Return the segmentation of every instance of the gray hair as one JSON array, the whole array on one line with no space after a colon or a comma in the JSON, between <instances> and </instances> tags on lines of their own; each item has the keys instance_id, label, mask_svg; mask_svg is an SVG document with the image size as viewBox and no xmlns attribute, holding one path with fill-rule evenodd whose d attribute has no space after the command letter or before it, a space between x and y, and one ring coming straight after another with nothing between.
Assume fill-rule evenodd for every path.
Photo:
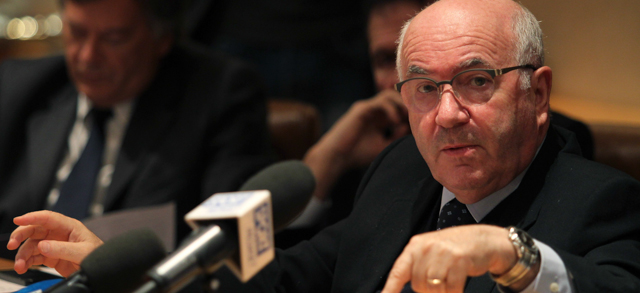
<instances>
[{"instance_id":1,"label":"gray hair","mask_svg":"<svg viewBox=\"0 0 640 293\"><path fill-rule=\"evenodd\" d=\"M543 34L538 22L534 15L524 6L516 2L521 9L514 14L512 20L513 25L512 27L514 35L514 51L511 55L518 65L530 64L536 67L540 67L544 65L544 57ZM406 32L413 18L407 21L401 29L399 38L397 41L397 47L396 68L398 75L398 79L402 81L401 58L402 46ZM524 69L519 70L520 76L520 86L522 90L526 90L530 88L531 71Z\"/></svg>"},{"instance_id":2,"label":"gray hair","mask_svg":"<svg viewBox=\"0 0 640 293\"><path fill-rule=\"evenodd\" d=\"M515 38L515 54L514 58L518 65L530 64L536 67L540 67L544 65L544 55L543 34L539 23L533 14L524 6L516 2L521 9L516 12L513 17L513 30ZM527 70L519 70L520 74L520 86L522 90L530 89L531 71Z\"/></svg>"},{"instance_id":3,"label":"gray hair","mask_svg":"<svg viewBox=\"0 0 640 293\"><path fill-rule=\"evenodd\" d=\"M396 69L398 76L398 80L402 81L401 60L401 55L403 44L404 38L408 28L411 22L415 16L405 22L400 31L399 39L395 42L399 45L397 45L396 60Z\"/></svg>"}]
</instances>

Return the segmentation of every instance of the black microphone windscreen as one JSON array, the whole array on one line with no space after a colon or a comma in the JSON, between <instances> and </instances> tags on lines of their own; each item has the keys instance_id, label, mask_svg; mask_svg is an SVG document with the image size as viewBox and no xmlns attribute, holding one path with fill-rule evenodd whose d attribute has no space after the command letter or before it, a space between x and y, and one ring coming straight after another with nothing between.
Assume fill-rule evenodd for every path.
<instances>
[{"instance_id":1,"label":"black microphone windscreen","mask_svg":"<svg viewBox=\"0 0 640 293\"><path fill-rule=\"evenodd\" d=\"M80 265L81 269L87 277L88 286L92 291L97 293L128 292L142 283L144 274L157 263L163 259L166 255L162 242L158 238L150 229L137 229L125 233L109 240L95 250L84 259Z\"/></svg>"},{"instance_id":2,"label":"black microphone windscreen","mask_svg":"<svg viewBox=\"0 0 640 293\"><path fill-rule=\"evenodd\" d=\"M283 229L299 215L304 209L310 200L315 188L315 178L310 170L305 164L300 161L291 160L277 163L270 166L259 172L244 183L239 191L257 190L266 189L270 191L273 209L274 228L276 232Z\"/></svg>"}]
</instances>

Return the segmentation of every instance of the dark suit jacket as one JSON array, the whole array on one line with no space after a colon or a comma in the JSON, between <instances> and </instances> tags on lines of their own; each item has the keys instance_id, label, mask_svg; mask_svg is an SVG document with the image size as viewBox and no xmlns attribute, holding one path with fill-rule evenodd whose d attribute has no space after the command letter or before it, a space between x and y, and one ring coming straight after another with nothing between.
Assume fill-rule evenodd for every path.
<instances>
[{"instance_id":1,"label":"dark suit jacket","mask_svg":"<svg viewBox=\"0 0 640 293\"><path fill-rule=\"evenodd\" d=\"M179 235L188 232L181 217L205 198L216 192L237 190L242 181L270 161L270 146L266 124L266 108L261 85L255 73L243 64L220 55L189 46L178 45L162 60L158 73L148 88L137 98L116 163L111 185L108 189L104 205L105 212L147 206L175 201L178 208ZM14 230L12 218L30 211L42 209L54 181L54 175L67 148L67 139L75 116L78 93L69 79L63 56L38 60L6 61L0 69L0 231L4 233Z\"/></svg>"},{"instance_id":2,"label":"dark suit jacket","mask_svg":"<svg viewBox=\"0 0 640 293\"><path fill-rule=\"evenodd\" d=\"M624 173L585 159L573 153L578 147L572 136L567 141L566 130L551 129L543 146L517 190L490 212L482 222L501 226L516 225L526 230L535 238L551 246L560 256L573 278L577 292L640 292L640 183ZM324 230L313 238L285 251L278 251L276 260L242 289L246 292L354 292L371 293L381 289L394 262L412 235L435 228L441 198L442 186L433 179L427 166L417 149L414 139L410 137L393 144L382 153L371 166L360 187L354 209L348 218ZM498 292L495 285L487 275L470 279L464 292ZM224 278L220 292L241 292L229 281Z\"/></svg>"}]
</instances>

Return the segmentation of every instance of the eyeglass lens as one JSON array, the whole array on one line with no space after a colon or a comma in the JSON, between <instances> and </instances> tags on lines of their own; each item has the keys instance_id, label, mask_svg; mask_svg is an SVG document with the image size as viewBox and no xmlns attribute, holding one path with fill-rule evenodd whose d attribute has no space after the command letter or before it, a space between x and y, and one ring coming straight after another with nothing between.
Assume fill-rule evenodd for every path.
<instances>
[{"instance_id":1,"label":"eyeglass lens","mask_svg":"<svg viewBox=\"0 0 640 293\"><path fill-rule=\"evenodd\" d=\"M457 99L466 106L488 102L494 91L494 80L490 74L484 71L467 71L455 76L451 82L441 82L439 85L432 80L419 78L407 81L402 87L401 92L402 95L409 95L406 98L418 109L422 111L428 111L434 108L438 103L442 94L445 90L445 84L450 83Z\"/></svg>"}]
</instances>

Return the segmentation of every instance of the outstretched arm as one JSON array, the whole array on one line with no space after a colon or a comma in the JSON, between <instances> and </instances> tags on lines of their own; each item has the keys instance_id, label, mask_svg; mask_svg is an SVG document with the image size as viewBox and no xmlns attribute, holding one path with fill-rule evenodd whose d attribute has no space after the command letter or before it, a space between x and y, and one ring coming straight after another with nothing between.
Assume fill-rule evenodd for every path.
<instances>
[{"instance_id":1,"label":"outstretched arm","mask_svg":"<svg viewBox=\"0 0 640 293\"><path fill-rule=\"evenodd\" d=\"M411 282L412 289L416 292L463 292L467 277L479 276L489 272L495 275L502 275L511 269L517 261L517 255L514 247L508 239L508 231L501 227L479 224L447 228L413 236L393 265L382 293L393 293L400 292L407 282ZM540 269L540 263L536 263L528 273L518 281L508 288L518 293L526 288L534 280Z\"/></svg>"},{"instance_id":2,"label":"outstretched arm","mask_svg":"<svg viewBox=\"0 0 640 293\"><path fill-rule=\"evenodd\" d=\"M16 255L14 267L15 271L21 274L26 272L29 267L36 265L43 265L54 268L62 275L66 277L79 269L79 265L84 258L96 248L104 243L79 221L51 211L36 211L14 218L14 223L20 226L13 231L6 247L10 250L14 250L20 247ZM24 245L20 246L23 241Z\"/></svg>"}]
</instances>

